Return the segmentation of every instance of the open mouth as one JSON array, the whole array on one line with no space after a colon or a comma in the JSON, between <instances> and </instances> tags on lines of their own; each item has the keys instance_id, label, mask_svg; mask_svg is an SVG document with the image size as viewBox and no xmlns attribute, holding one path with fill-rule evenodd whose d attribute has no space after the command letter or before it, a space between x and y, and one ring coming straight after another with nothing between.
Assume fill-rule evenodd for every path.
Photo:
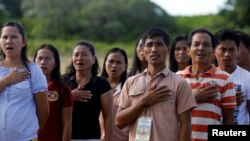
<instances>
[{"instance_id":1,"label":"open mouth","mask_svg":"<svg viewBox=\"0 0 250 141\"><path fill-rule=\"evenodd\" d=\"M9 51L13 50L15 48L11 47L7 47L6 50Z\"/></svg>"},{"instance_id":2,"label":"open mouth","mask_svg":"<svg viewBox=\"0 0 250 141\"><path fill-rule=\"evenodd\" d=\"M111 73L116 73L118 71L114 70L111 70Z\"/></svg>"},{"instance_id":3,"label":"open mouth","mask_svg":"<svg viewBox=\"0 0 250 141\"><path fill-rule=\"evenodd\" d=\"M46 70L48 68L44 67L41 67L42 70Z\"/></svg>"},{"instance_id":4,"label":"open mouth","mask_svg":"<svg viewBox=\"0 0 250 141\"><path fill-rule=\"evenodd\" d=\"M85 64L81 62L80 62L75 64L78 66L83 66Z\"/></svg>"}]
</instances>

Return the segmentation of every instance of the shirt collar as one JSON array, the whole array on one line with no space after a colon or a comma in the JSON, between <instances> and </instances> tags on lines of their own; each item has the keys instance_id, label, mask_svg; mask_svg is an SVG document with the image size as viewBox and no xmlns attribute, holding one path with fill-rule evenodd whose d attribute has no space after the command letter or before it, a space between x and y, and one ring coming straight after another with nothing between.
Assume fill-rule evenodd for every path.
<instances>
[{"instance_id":1,"label":"shirt collar","mask_svg":"<svg viewBox=\"0 0 250 141\"><path fill-rule=\"evenodd\" d=\"M168 67L166 67L158 73L156 73L158 74L154 76L157 77L155 76L161 75L166 76L168 75L170 71ZM149 75L148 69L146 69L143 71L143 75Z\"/></svg>"},{"instance_id":2,"label":"shirt collar","mask_svg":"<svg viewBox=\"0 0 250 141\"><path fill-rule=\"evenodd\" d=\"M118 84L114 90L113 88L113 95L116 95L120 93L121 91L121 83L119 83L119 86Z\"/></svg>"},{"instance_id":3,"label":"shirt collar","mask_svg":"<svg viewBox=\"0 0 250 141\"><path fill-rule=\"evenodd\" d=\"M210 77L215 74L216 70L216 68L214 64L212 64L210 68L211 69L209 69L205 72L201 74L201 77ZM186 67L183 71L183 76L186 77L194 77L191 72L192 66L191 64L190 66Z\"/></svg>"}]
</instances>

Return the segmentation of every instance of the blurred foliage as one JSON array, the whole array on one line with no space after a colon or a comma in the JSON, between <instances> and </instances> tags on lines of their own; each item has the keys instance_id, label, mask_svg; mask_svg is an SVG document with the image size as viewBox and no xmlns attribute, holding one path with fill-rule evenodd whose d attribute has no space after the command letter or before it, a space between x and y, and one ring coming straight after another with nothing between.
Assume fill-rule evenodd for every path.
<instances>
[{"instance_id":1,"label":"blurred foliage","mask_svg":"<svg viewBox=\"0 0 250 141\"><path fill-rule=\"evenodd\" d=\"M161 26L167 30L172 38L178 34L185 34L197 27L205 27L214 32L222 28L226 27L238 29L250 33L250 6L249 4L250 0L228 0L217 15L183 16L178 16L174 17L165 12L164 10L149 0L64 0L66 1L58 0L0 0L0 24L10 20L15 20L25 24L27 35L29 39L29 53L33 53L35 48L44 43L51 43L58 47L62 54L71 54L72 48L77 41L83 39L92 41L97 48L98 52L102 54L112 47L122 47L128 52L129 56L133 55L135 40L147 29L152 26Z\"/></svg>"},{"instance_id":2,"label":"blurred foliage","mask_svg":"<svg viewBox=\"0 0 250 141\"><path fill-rule=\"evenodd\" d=\"M28 20L33 19L30 23L31 27L30 36L36 38L49 38L53 39L60 38L68 39L73 37L80 38L84 37L84 39L105 41L110 43L118 41L130 41L136 38L148 28L152 26L160 26L165 28L170 31L175 31L177 28L174 18L170 16L161 8L148 0L70 0L66 1L56 0L22 0L23 19Z\"/></svg>"},{"instance_id":3,"label":"blurred foliage","mask_svg":"<svg viewBox=\"0 0 250 141\"><path fill-rule=\"evenodd\" d=\"M38 39L40 40L34 39L28 39L28 55L30 60L33 60L33 56L36 48L37 48L42 44L46 43L49 44L53 44L58 50L60 55L61 63L61 69L62 73L64 73L66 69L66 67L70 64L71 60L71 56L74 46L76 42L80 41L80 39L63 40L61 39ZM123 48L126 52L128 54L129 62L129 67L131 67L132 59L134 54L135 40L134 42L124 43L121 42L111 43L96 41L91 41L95 47L96 51L96 56L97 56L100 67L102 67L102 64L104 60L104 57L110 48L116 47Z\"/></svg>"},{"instance_id":4,"label":"blurred foliage","mask_svg":"<svg viewBox=\"0 0 250 141\"><path fill-rule=\"evenodd\" d=\"M195 28L202 27L209 29L210 31L214 33L219 30L219 29L228 27L228 28L232 27L229 25L233 24L231 22L227 22L223 17L224 16L217 14L219 15L209 15L191 16L178 16L176 18L175 16L177 25L178 29L179 30L171 35L176 36L176 32L178 34L188 34L191 30Z\"/></svg>"},{"instance_id":5,"label":"blurred foliage","mask_svg":"<svg viewBox=\"0 0 250 141\"><path fill-rule=\"evenodd\" d=\"M231 28L238 29L244 31L248 33L250 33L250 13L250 0L227 0L223 9L222 8L219 14L224 20L224 26ZM221 24L223 24L222 21Z\"/></svg>"},{"instance_id":6,"label":"blurred foliage","mask_svg":"<svg viewBox=\"0 0 250 141\"><path fill-rule=\"evenodd\" d=\"M82 39L61 40L63 39L44 39L40 40L34 39L28 39L28 53L31 57L33 53L34 54L36 48L38 48L41 44L45 44L45 43L49 44L53 44L59 51L61 55L71 55L72 51L72 50L77 42L81 40ZM102 55L104 56L108 51L110 49L114 47L124 48L123 49L127 52L129 57L132 57L134 50L135 45L135 41L127 43L118 42L114 43L110 43L97 41L92 41L91 39L91 43L95 46L97 54L98 55Z\"/></svg>"},{"instance_id":7,"label":"blurred foliage","mask_svg":"<svg viewBox=\"0 0 250 141\"><path fill-rule=\"evenodd\" d=\"M0 0L0 17L5 17L20 18L22 17L22 13L21 6L22 0Z\"/></svg>"},{"instance_id":8,"label":"blurred foliage","mask_svg":"<svg viewBox=\"0 0 250 141\"><path fill-rule=\"evenodd\" d=\"M204 16L200 15L202 16L179 16L175 17L176 19L177 26L178 28L178 32L175 33L180 34L188 34L193 28L200 27L204 27L210 29L212 28L211 22L213 18L214 15L202 15Z\"/></svg>"}]
</instances>

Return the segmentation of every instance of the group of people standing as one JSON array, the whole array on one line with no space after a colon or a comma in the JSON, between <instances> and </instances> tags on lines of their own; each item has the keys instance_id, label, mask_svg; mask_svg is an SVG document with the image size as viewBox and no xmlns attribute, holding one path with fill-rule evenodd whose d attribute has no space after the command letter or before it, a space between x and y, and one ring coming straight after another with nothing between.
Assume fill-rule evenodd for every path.
<instances>
[{"instance_id":1,"label":"group of people standing","mask_svg":"<svg viewBox=\"0 0 250 141\"><path fill-rule=\"evenodd\" d=\"M207 141L207 125L234 124L249 124L250 102L250 66L248 62L250 58L250 37L245 33L228 29L223 29L214 34L204 28L193 29L188 35L179 35L171 42L169 35L163 28L155 27L150 28L138 38L135 47L135 54L131 68L128 72L128 58L125 50L118 47L110 49L104 59L102 70L99 76L99 64L94 45L87 41L79 41L74 45L71 64L67 68L66 73L61 75L60 66L60 56L56 47L51 44L43 44L37 48L33 58L33 62L29 61L26 54L27 48L27 41L23 26L19 23L10 21L4 24L1 29L0 34L1 57L0 62L0 141L30 141L36 139L40 141L148 141ZM241 86L241 90L236 92L234 88L236 84ZM169 53L169 68L166 62Z\"/></svg>"}]
</instances>

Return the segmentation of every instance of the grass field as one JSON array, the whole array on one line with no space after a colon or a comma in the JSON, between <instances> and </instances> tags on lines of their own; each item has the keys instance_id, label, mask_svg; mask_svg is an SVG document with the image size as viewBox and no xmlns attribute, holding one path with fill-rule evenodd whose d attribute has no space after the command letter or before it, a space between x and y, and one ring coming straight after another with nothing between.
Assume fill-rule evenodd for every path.
<instances>
[{"instance_id":1,"label":"grass field","mask_svg":"<svg viewBox=\"0 0 250 141\"><path fill-rule=\"evenodd\" d=\"M65 73L65 70L67 66L71 63L71 57L74 45L77 42L81 40L77 39L71 39L67 40L57 39L53 40L47 39L39 39L41 40L36 39L30 40L28 40L28 53L30 57L30 60L32 60L33 55L37 47L38 47L42 44L51 44L55 46L58 50L60 55L61 63L61 70L62 74ZM130 43L108 43L95 41L91 41L91 43L95 46L96 50L96 55L98 59L100 68L102 67L104 58L107 52L112 48L117 47L121 48L125 50L128 56L129 60L129 67L127 68L130 68L131 64L132 61L131 61L134 54L135 41L131 41Z\"/></svg>"},{"instance_id":2,"label":"grass field","mask_svg":"<svg viewBox=\"0 0 250 141\"><path fill-rule=\"evenodd\" d=\"M70 64L72 59L71 58L74 44L76 43L73 43L79 41L77 40L35 40L31 40L29 43L29 49L28 47L30 61L31 60L33 60L33 55L35 51L36 47L37 47L42 44L46 43L49 44L53 44L58 50L60 55L61 63L61 72L62 74L65 73L66 67ZM123 48L126 52L128 56L128 69L130 69L132 65L132 63L134 52L135 43L134 42L128 43L109 43L97 42L93 42L94 47L95 45L96 51L96 55L98 59L100 70L101 71L102 69L104 58L107 52L112 48L116 47ZM168 63L167 59L166 62L167 63Z\"/></svg>"}]
</instances>

